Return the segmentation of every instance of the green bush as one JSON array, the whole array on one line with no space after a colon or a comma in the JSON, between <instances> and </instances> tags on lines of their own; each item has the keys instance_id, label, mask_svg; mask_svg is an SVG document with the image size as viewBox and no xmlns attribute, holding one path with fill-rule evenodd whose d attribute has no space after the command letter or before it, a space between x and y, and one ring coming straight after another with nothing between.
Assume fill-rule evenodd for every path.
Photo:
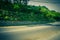
<instances>
[{"instance_id":1,"label":"green bush","mask_svg":"<svg viewBox=\"0 0 60 40\"><path fill-rule=\"evenodd\" d=\"M55 11L49 10L47 7L43 6L34 6L28 5L26 6L21 4L15 3L17 4L12 4L8 3L7 5L3 3L3 6L1 3L0 5L5 7L1 7L2 10L0 12L0 20L4 20L17 21L60 21L60 13Z\"/></svg>"}]
</instances>

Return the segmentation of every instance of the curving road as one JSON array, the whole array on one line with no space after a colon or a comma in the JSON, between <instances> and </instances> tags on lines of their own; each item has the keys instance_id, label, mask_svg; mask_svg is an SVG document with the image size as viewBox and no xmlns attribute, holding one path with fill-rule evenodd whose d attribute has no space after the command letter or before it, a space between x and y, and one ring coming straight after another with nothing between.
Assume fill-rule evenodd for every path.
<instances>
[{"instance_id":1,"label":"curving road","mask_svg":"<svg viewBox=\"0 0 60 40\"><path fill-rule=\"evenodd\" d=\"M48 26L44 25L46 26L42 26L36 25L38 26L29 27L31 26L19 26L15 27L17 26L12 27L14 26L8 27L3 27L5 28L0 27L0 40L60 40L60 27L50 26Z\"/></svg>"}]
</instances>

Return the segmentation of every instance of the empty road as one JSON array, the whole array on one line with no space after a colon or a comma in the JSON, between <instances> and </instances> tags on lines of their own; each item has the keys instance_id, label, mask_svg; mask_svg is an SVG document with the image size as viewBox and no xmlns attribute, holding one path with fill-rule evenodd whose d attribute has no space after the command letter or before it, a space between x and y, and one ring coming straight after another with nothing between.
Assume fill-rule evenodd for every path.
<instances>
[{"instance_id":1,"label":"empty road","mask_svg":"<svg viewBox=\"0 0 60 40\"><path fill-rule=\"evenodd\" d=\"M44 25L46 26L35 25L33 26L16 26L4 27L0 27L0 40L60 40L60 27L52 26L48 26Z\"/></svg>"}]
</instances>

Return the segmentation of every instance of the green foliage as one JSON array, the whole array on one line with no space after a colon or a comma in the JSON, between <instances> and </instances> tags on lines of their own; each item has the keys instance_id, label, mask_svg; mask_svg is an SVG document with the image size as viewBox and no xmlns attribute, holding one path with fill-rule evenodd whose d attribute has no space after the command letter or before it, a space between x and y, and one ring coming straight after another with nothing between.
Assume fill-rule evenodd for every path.
<instances>
[{"instance_id":1,"label":"green foliage","mask_svg":"<svg viewBox=\"0 0 60 40\"><path fill-rule=\"evenodd\" d=\"M15 9L19 9L19 5L18 4L14 4L13 7Z\"/></svg>"},{"instance_id":2,"label":"green foliage","mask_svg":"<svg viewBox=\"0 0 60 40\"><path fill-rule=\"evenodd\" d=\"M4 20L9 21L7 20L12 21L50 21L48 22L52 21L50 22L55 21L60 21L60 13L55 11L49 10L47 7L43 6L32 6L28 5L28 6L20 4L14 3L16 4L12 4L8 3L7 5L3 3L3 5L0 4L0 5L5 7L1 7L2 10L0 12L0 20Z\"/></svg>"}]
</instances>

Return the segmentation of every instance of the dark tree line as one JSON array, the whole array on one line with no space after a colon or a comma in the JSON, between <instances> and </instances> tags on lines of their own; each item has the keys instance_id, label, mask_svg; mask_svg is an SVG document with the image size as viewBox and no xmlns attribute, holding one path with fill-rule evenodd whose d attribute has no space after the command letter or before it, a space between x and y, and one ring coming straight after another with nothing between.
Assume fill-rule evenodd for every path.
<instances>
[{"instance_id":1,"label":"dark tree line","mask_svg":"<svg viewBox=\"0 0 60 40\"><path fill-rule=\"evenodd\" d=\"M17 3L15 4L8 4L10 3L6 4L3 2L1 2L1 0L0 1L0 20L13 21L43 21L41 22L46 21L60 21L60 13L52 10L49 10L47 7L43 6L36 6L26 5L28 6ZM19 1L22 2L21 0ZM22 0L24 1L26 0ZM7 2L7 1L6 0L6 2ZM2 3L2 4L1 5L1 3Z\"/></svg>"},{"instance_id":2,"label":"dark tree line","mask_svg":"<svg viewBox=\"0 0 60 40\"><path fill-rule=\"evenodd\" d=\"M14 1L10 0L0 0L0 2L4 1L6 3L10 2L11 3L18 3L22 4L27 5L29 0L12 0Z\"/></svg>"}]
</instances>

